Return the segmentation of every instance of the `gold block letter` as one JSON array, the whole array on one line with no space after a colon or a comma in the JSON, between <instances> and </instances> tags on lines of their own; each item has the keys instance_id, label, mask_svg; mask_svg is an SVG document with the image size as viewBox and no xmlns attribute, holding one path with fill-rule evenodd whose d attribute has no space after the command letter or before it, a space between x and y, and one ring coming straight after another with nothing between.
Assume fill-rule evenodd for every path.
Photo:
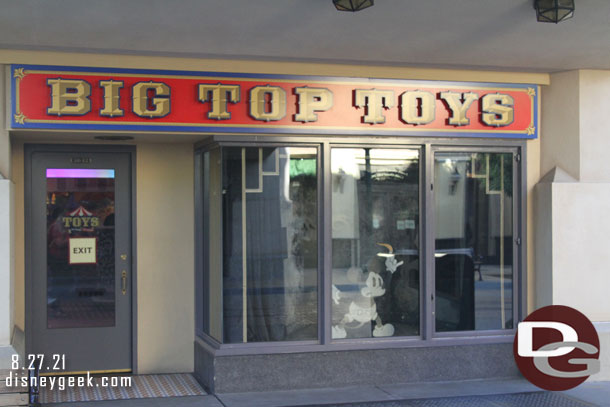
<instances>
[{"instance_id":1,"label":"gold block letter","mask_svg":"<svg viewBox=\"0 0 610 407\"><path fill-rule=\"evenodd\" d=\"M199 84L199 100L204 103L209 101L209 94L212 93L211 108L207 115L208 119L223 120L231 119L231 114L227 110L227 105L229 102L234 103L238 103L240 100L240 87L237 85L224 85L220 83L215 85L211 84Z\"/></svg>"},{"instance_id":2,"label":"gold block letter","mask_svg":"<svg viewBox=\"0 0 610 407\"><path fill-rule=\"evenodd\" d=\"M390 90L379 90L373 89L369 90L359 89L355 89L355 106L366 109L363 118L364 123L377 124L385 123L386 119L382 112L384 107L388 109L394 107L394 91Z\"/></svg>"},{"instance_id":3,"label":"gold block letter","mask_svg":"<svg viewBox=\"0 0 610 407\"><path fill-rule=\"evenodd\" d=\"M99 113L102 116L116 117L116 116L120 117L124 115L124 111L120 107L120 97L119 90L123 87L124 83L123 81L105 80L107 81L100 81L99 86L103 88L104 94L104 103L102 108Z\"/></svg>"},{"instance_id":4,"label":"gold block letter","mask_svg":"<svg viewBox=\"0 0 610 407\"><path fill-rule=\"evenodd\" d=\"M90 84L83 80L69 80L59 78L55 79L47 79L47 85L51 87L51 106L47 110L48 115L86 115L91 109L91 102L89 98L91 92L91 88Z\"/></svg>"},{"instance_id":5,"label":"gold block letter","mask_svg":"<svg viewBox=\"0 0 610 407\"><path fill-rule=\"evenodd\" d=\"M299 108L298 112L294 117L294 121L309 122L314 122L318 120L317 112L326 111L333 107L333 94L329 89L324 88L295 87L295 93L298 97L298 102Z\"/></svg>"},{"instance_id":6,"label":"gold block letter","mask_svg":"<svg viewBox=\"0 0 610 407\"><path fill-rule=\"evenodd\" d=\"M441 92L440 96L447 104L451 111L451 116L449 119L449 125L462 126L469 125L470 121L466 114L472 103L473 102L478 99L478 95L471 93L442 92Z\"/></svg>"},{"instance_id":7,"label":"gold block letter","mask_svg":"<svg viewBox=\"0 0 610 407\"><path fill-rule=\"evenodd\" d=\"M511 125L514 120L514 99L509 95L495 93L497 94L488 94L482 97L482 120L486 125L499 127Z\"/></svg>"},{"instance_id":8,"label":"gold block letter","mask_svg":"<svg viewBox=\"0 0 610 407\"><path fill-rule=\"evenodd\" d=\"M409 124L421 125L431 123L435 118L435 106L436 102L435 95L429 92L415 90L417 91L407 91L400 96L401 116L403 121Z\"/></svg>"},{"instance_id":9,"label":"gold block letter","mask_svg":"<svg viewBox=\"0 0 610 407\"><path fill-rule=\"evenodd\" d=\"M132 89L133 99L133 112L140 117L154 118L163 117L170 113L170 89L168 85L160 82L154 82L139 82L134 85ZM154 95L149 101L148 92L153 91Z\"/></svg>"},{"instance_id":10,"label":"gold block letter","mask_svg":"<svg viewBox=\"0 0 610 407\"><path fill-rule=\"evenodd\" d=\"M280 120L286 116L286 93L282 88L270 86L259 86L253 87L250 91L250 114L255 120L270 121L275 121ZM266 109L268 104L270 104L270 109Z\"/></svg>"}]
</instances>

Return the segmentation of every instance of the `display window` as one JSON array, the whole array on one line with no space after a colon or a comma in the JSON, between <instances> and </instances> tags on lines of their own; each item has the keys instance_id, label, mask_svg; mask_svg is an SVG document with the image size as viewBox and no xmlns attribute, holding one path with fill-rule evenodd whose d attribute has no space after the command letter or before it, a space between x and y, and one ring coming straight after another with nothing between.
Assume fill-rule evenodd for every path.
<instances>
[{"instance_id":1,"label":"display window","mask_svg":"<svg viewBox=\"0 0 610 407\"><path fill-rule=\"evenodd\" d=\"M332 190L332 335L332 339L407 336L419 335L420 328L419 283L420 279L419 254L419 171L419 149L347 148L331 148Z\"/></svg>"},{"instance_id":2,"label":"display window","mask_svg":"<svg viewBox=\"0 0 610 407\"><path fill-rule=\"evenodd\" d=\"M316 148L300 147L241 148L231 147L223 149L222 166L222 231L223 343L317 340L318 315L317 308L318 276L318 208L317 201L318 189L317 170L318 156Z\"/></svg>"},{"instance_id":3,"label":"display window","mask_svg":"<svg viewBox=\"0 0 610 407\"><path fill-rule=\"evenodd\" d=\"M513 301L514 278L512 257L514 236L513 213L513 155L508 153L438 151L434 155L434 183L437 187L434 196L435 229L434 233L435 297L435 332L500 330L514 328Z\"/></svg>"},{"instance_id":4,"label":"display window","mask_svg":"<svg viewBox=\"0 0 610 407\"><path fill-rule=\"evenodd\" d=\"M524 146L521 142L459 143L453 141L394 143L336 142L330 138L314 142L282 142L272 139L261 144L214 141L196 151L196 251L197 335L216 348L245 349L252 346L271 352L278 346L326 350L334 347L403 346L470 337L493 338L512 336L524 302L522 241L524 213L521 156Z\"/></svg>"}]
</instances>

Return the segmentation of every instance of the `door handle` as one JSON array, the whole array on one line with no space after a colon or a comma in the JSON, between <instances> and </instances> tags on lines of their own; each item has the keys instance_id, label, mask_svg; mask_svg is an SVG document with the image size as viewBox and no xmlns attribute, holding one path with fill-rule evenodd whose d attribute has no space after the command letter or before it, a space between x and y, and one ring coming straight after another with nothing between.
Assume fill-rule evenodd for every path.
<instances>
[{"instance_id":1,"label":"door handle","mask_svg":"<svg viewBox=\"0 0 610 407\"><path fill-rule=\"evenodd\" d=\"M125 295L126 295L127 276L127 271L125 270L123 270L122 273L122 294Z\"/></svg>"}]
</instances>

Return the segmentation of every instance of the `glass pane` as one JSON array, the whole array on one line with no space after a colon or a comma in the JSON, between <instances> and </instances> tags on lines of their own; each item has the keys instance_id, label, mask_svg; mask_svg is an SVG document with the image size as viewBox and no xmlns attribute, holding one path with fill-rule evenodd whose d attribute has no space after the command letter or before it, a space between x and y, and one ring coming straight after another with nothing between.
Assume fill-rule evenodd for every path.
<instances>
[{"instance_id":1,"label":"glass pane","mask_svg":"<svg viewBox=\"0 0 610 407\"><path fill-rule=\"evenodd\" d=\"M512 259L513 237L513 161L511 153L436 153L434 163L434 186L436 221L435 254L436 300L436 331L450 331L504 329L513 329L513 263Z\"/></svg>"},{"instance_id":2,"label":"glass pane","mask_svg":"<svg viewBox=\"0 0 610 407\"><path fill-rule=\"evenodd\" d=\"M337 148L332 150L331 160L332 176L332 260L333 264L332 285L332 338L337 339L419 335L420 330L419 283L419 154L418 150L398 149L349 149Z\"/></svg>"},{"instance_id":3,"label":"glass pane","mask_svg":"<svg viewBox=\"0 0 610 407\"><path fill-rule=\"evenodd\" d=\"M47 185L46 205L47 213L47 328L107 327L115 325L115 259L114 210L115 195L114 188L114 169L46 169Z\"/></svg>"},{"instance_id":4,"label":"glass pane","mask_svg":"<svg viewBox=\"0 0 610 407\"><path fill-rule=\"evenodd\" d=\"M317 203L317 150L313 148L282 147L278 148L226 148L222 150L223 176L223 307L223 334L225 343L306 340L318 339L317 326L317 276L318 272L317 233L318 212Z\"/></svg>"}]
</instances>

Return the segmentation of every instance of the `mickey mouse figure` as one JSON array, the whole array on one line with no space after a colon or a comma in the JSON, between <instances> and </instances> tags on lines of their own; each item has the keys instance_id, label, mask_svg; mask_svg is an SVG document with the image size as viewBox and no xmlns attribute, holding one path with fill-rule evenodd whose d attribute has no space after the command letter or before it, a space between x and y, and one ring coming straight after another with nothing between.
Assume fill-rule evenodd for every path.
<instances>
[{"instance_id":1,"label":"mickey mouse figure","mask_svg":"<svg viewBox=\"0 0 610 407\"><path fill-rule=\"evenodd\" d=\"M366 277L361 268L353 267L347 271L347 277L349 281L362 287L356 296L343 293L333 283L332 290L332 299L339 308L345 308L348 301L347 309L342 318L338 323L332 326L332 338L337 339L347 338L349 332L350 336L366 337L371 335L370 326L372 325L371 320L375 323L372 332L373 337L388 337L394 335L395 329L391 323L383 323L382 315L390 315L387 309L390 306L385 284L383 274L388 278L404 263L396 261L392 246L386 243L378 243L378 245L388 248L389 253L379 253L378 257L385 258L385 270L381 270L380 258L375 258L368 262ZM348 297L352 297L350 302Z\"/></svg>"}]
</instances>

